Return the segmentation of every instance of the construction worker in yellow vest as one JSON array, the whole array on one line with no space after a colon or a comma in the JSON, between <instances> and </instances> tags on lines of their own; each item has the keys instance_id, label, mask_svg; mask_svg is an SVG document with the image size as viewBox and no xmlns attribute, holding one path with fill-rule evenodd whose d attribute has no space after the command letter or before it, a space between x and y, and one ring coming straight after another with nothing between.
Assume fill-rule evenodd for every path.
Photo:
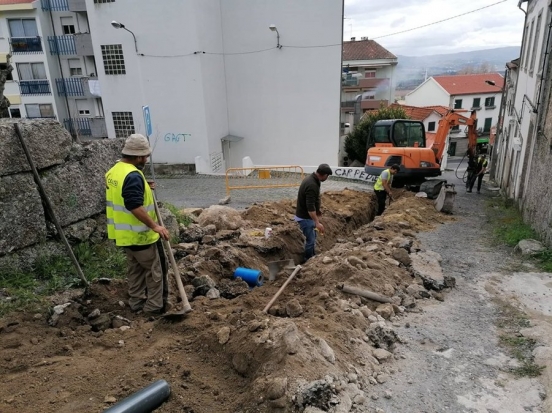
<instances>
[{"instance_id":1,"label":"construction worker in yellow vest","mask_svg":"<svg viewBox=\"0 0 552 413\"><path fill-rule=\"evenodd\" d=\"M159 246L161 237L168 240L169 236L168 230L157 223L153 194L154 183L148 183L142 172L151 153L149 142L142 134L132 134L126 139L121 158L105 175L106 183L106 206L108 238L115 240L117 246L124 248L127 258L127 271L129 299L129 305L132 311L142 311L147 314L160 314L164 312L164 279Z\"/></svg>"},{"instance_id":2,"label":"construction worker in yellow vest","mask_svg":"<svg viewBox=\"0 0 552 413\"><path fill-rule=\"evenodd\" d=\"M390 167L390 168L383 171L378 178L374 186L374 191L376 195L378 202L378 209L376 215L380 215L384 212L387 195L392 199L391 187L394 175L400 171L400 166L395 164Z\"/></svg>"},{"instance_id":3,"label":"construction worker in yellow vest","mask_svg":"<svg viewBox=\"0 0 552 413\"><path fill-rule=\"evenodd\" d=\"M488 162L485 153L479 156L475 165L474 172L471 177L468 183L467 188L467 193L471 193L474 185L477 179L477 193L480 194L482 183L483 177L485 173L488 166Z\"/></svg>"}]
</instances>

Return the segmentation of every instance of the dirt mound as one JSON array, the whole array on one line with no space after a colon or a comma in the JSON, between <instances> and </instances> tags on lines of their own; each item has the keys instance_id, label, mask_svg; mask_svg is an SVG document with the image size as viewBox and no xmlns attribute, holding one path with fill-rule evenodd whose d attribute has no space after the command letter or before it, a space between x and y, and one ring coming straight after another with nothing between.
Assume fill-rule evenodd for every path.
<instances>
[{"instance_id":1,"label":"dirt mound","mask_svg":"<svg viewBox=\"0 0 552 413\"><path fill-rule=\"evenodd\" d=\"M115 399L119 400L158 379L165 379L171 384L172 396L158 411L165 412L303 411L309 405L327 411L349 411L355 404L361 412L368 403L369 388L386 380L394 371L391 367L393 357L399 357L398 340L390 325L415 305L412 284L423 289L411 268L394 257L406 262L409 253L420 250L414 233L449 218L434 211L430 201L404 194L374 223L375 197L369 193L346 190L341 192L328 192L322 195L323 218L326 233L318 238L317 255L304 266L266 315L263 308L285 281L290 270L283 270L274 281L268 281L268 261L300 258L303 247L303 236L293 220L294 201L285 201L255 205L240 214L244 223L236 230L220 230L212 235L203 233L196 246L180 250L179 268L194 311L181 321L153 320L131 313L127 305L126 283L122 281L95 282L87 296L80 294L57 300L48 314L17 314L0 321L0 412L101 412ZM232 276L238 266L261 270L266 277L263 286L250 289ZM392 303L384 305L358 296L345 294L338 288L344 283L391 298ZM273 229L273 237L265 239L263 229L269 225Z\"/></svg>"}]
</instances>

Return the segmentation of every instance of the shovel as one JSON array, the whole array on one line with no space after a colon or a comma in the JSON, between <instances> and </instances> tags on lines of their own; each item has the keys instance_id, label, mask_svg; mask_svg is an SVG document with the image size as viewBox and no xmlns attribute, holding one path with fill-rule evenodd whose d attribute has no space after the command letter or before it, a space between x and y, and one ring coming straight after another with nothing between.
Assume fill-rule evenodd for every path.
<instances>
[{"instance_id":1,"label":"shovel","mask_svg":"<svg viewBox=\"0 0 552 413\"><path fill-rule=\"evenodd\" d=\"M182 303L182 309L178 311L173 311L169 313L163 314L163 318L171 318L183 316L192 310L186 295L180 276L179 270L174 257L169 241L162 238L162 242L164 249L168 256L178 288L181 297ZM153 191L152 192L156 214L157 216L159 225L164 226L155 195Z\"/></svg>"}]
</instances>

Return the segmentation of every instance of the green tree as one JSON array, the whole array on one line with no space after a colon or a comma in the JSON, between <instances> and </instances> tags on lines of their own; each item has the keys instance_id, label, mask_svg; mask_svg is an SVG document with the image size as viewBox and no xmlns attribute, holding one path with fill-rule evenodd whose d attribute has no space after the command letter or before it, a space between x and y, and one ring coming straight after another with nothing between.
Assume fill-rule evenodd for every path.
<instances>
[{"instance_id":1,"label":"green tree","mask_svg":"<svg viewBox=\"0 0 552 413\"><path fill-rule=\"evenodd\" d=\"M353 130L345 139L345 150L350 160L356 160L364 164L366 162L367 150L367 141L372 127L376 121L390 119L407 119L409 118L403 108L393 106L395 107L383 107L376 111L367 112Z\"/></svg>"}]
</instances>

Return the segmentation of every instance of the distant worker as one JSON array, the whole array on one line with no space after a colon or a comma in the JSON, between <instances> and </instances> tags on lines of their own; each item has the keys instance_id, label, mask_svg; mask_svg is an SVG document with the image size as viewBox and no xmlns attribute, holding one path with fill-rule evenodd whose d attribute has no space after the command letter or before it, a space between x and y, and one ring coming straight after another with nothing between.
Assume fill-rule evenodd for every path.
<instances>
[{"instance_id":1,"label":"distant worker","mask_svg":"<svg viewBox=\"0 0 552 413\"><path fill-rule=\"evenodd\" d=\"M142 172L151 153L151 149L148 141L142 134L132 134L127 139L122 151L122 158L106 174L106 207L108 234L108 239L114 239L117 246L124 248L127 258L127 270L129 301L130 309L135 312L142 311L147 314L160 314L164 312L164 276L158 246L161 237L169 240L169 232L165 227L158 225L155 210L152 188L154 184L148 184Z\"/></svg>"},{"instance_id":2,"label":"distant worker","mask_svg":"<svg viewBox=\"0 0 552 413\"><path fill-rule=\"evenodd\" d=\"M302 264L315 255L316 229L322 234L324 233L324 227L319 218L321 214L320 187L322 182L326 181L329 176L333 174L329 164L321 164L315 172L303 179L298 192L295 219L298 223L305 237L305 242L304 257L301 263Z\"/></svg>"},{"instance_id":3,"label":"distant worker","mask_svg":"<svg viewBox=\"0 0 552 413\"><path fill-rule=\"evenodd\" d=\"M380 215L384 212L385 208L386 199L389 194L390 199L393 200L392 195L391 188L393 177L396 173L400 171L400 166L394 163L390 168L383 171L378 178L374 186L374 191L376 195L378 202L378 209L376 215Z\"/></svg>"},{"instance_id":4,"label":"distant worker","mask_svg":"<svg viewBox=\"0 0 552 413\"><path fill-rule=\"evenodd\" d=\"M481 187L482 185L482 181L488 165L488 162L484 153L477 159L475 166L474 172L471 177L467 191L467 192L471 193L476 180L477 180L477 193L480 194Z\"/></svg>"}]
</instances>

